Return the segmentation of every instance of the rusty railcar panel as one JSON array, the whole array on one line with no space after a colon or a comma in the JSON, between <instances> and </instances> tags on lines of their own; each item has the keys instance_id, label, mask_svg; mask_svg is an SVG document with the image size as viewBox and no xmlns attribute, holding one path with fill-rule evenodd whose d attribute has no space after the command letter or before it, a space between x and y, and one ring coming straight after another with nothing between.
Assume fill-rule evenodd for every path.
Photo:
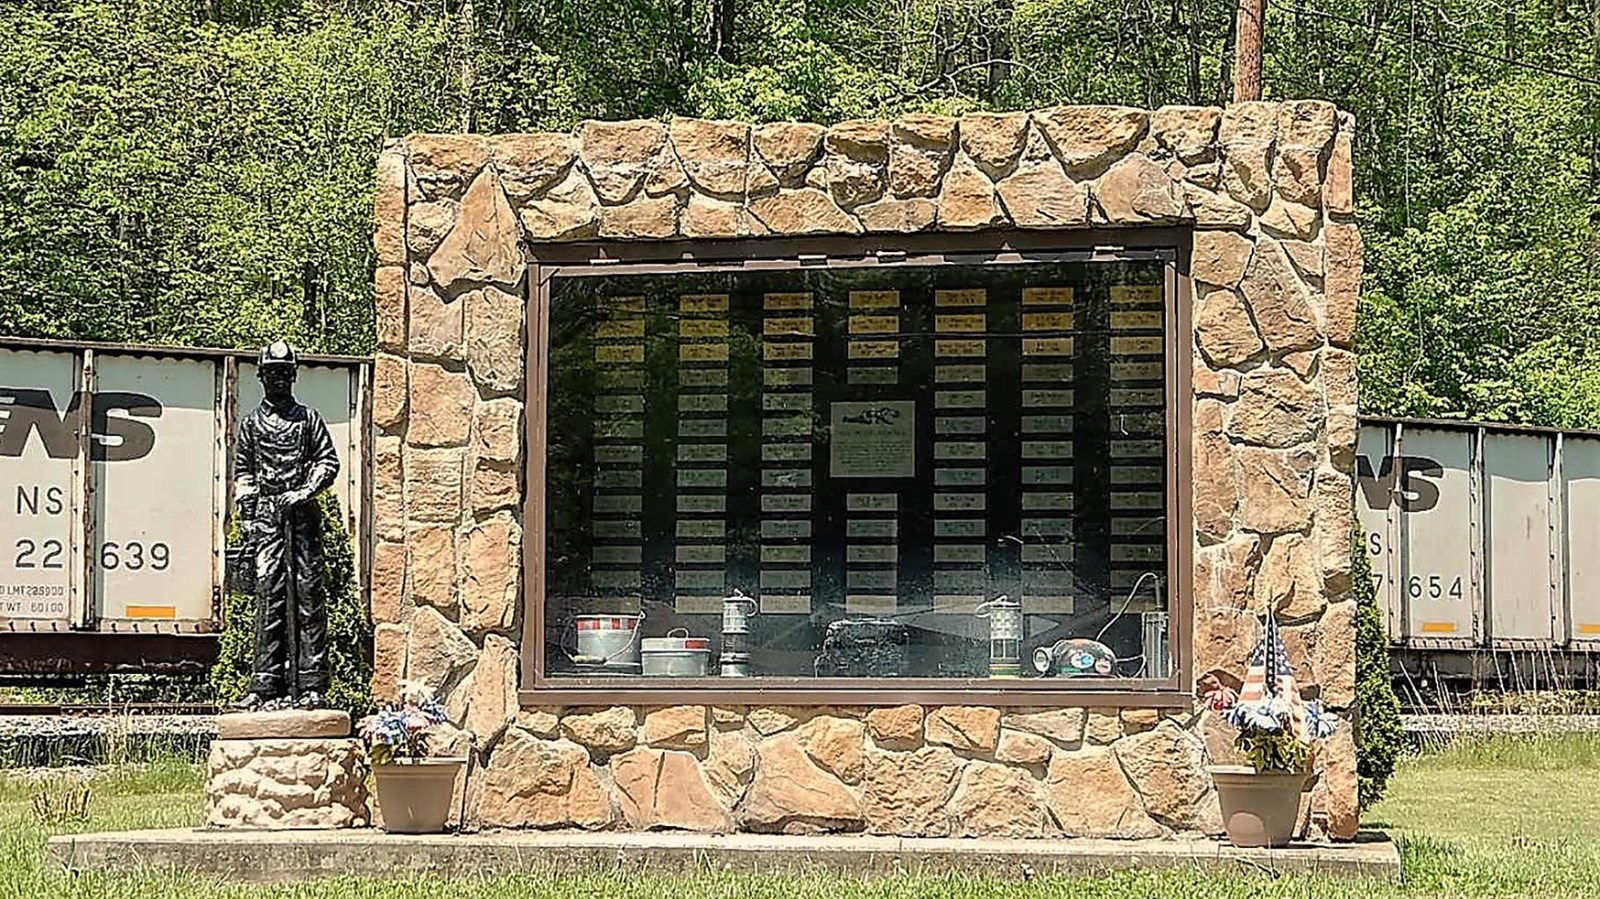
<instances>
[{"instance_id":1,"label":"rusty railcar panel","mask_svg":"<svg viewBox=\"0 0 1600 899\"><path fill-rule=\"evenodd\" d=\"M0 631L70 630L74 591L82 588L74 561L81 559L81 473L78 408L87 401L80 391L82 356L67 351L0 351L0 484L7 513L0 516Z\"/></svg>"},{"instance_id":2,"label":"rusty railcar panel","mask_svg":"<svg viewBox=\"0 0 1600 899\"><path fill-rule=\"evenodd\" d=\"M1486 555L1488 632L1492 644L1509 648L1547 648L1557 641L1556 621L1558 572L1551 570L1556 547L1552 540L1556 522L1552 484L1555 471L1554 436L1486 431L1484 441L1485 528L1490 552Z\"/></svg>"},{"instance_id":3,"label":"rusty railcar panel","mask_svg":"<svg viewBox=\"0 0 1600 899\"><path fill-rule=\"evenodd\" d=\"M1577 648L1600 649L1600 437L1568 435L1562 439L1561 468L1561 493L1564 516L1564 578L1565 623L1570 644Z\"/></svg>"},{"instance_id":4,"label":"rusty railcar panel","mask_svg":"<svg viewBox=\"0 0 1600 899\"><path fill-rule=\"evenodd\" d=\"M1396 487L1396 505L1401 515L1399 591L1406 610L1405 631L1409 645L1444 647L1469 647L1482 640L1479 512L1476 434L1472 431L1400 426L1393 471Z\"/></svg>"},{"instance_id":5,"label":"rusty railcar panel","mask_svg":"<svg viewBox=\"0 0 1600 899\"><path fill-rule=\"evenodd\" d=\"M212 594L218 557L222 551L220 520L226 495L217 489L224 476L217 442L222 425L216 388L218 360L164 358L160 356L100 353L96 356L96 401L108 407L106 437L96 436L99 457L93 464L91 564L95 618L104 629L195 631L214 629Z\"/></svg>"},{"instance_id":6,"label":"rusty railcar panel","mask_svg":"<svg viewBox=\"0 0 1600 899\"><path fill-rule=\"evenodd\" d=\"M1394 452L1395 425L1386 424L1363 424L1359 432L1357 450L1357 473L1358 479L1357 510L1363 533L1363 547L1369 558L1377 601L1384 614L1386 629L1391 644L1400 644L1405 640L1403 595L1399 589L1400 554L1396 551L1399 537L1399 516L1395 486L1400 466Z\"/></svg>"}]
</instances>

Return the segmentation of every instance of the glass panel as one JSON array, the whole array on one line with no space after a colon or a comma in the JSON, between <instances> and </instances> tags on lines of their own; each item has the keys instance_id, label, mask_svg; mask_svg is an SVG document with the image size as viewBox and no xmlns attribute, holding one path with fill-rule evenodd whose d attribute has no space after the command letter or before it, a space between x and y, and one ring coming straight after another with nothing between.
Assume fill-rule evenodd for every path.
<instances>
[{"instance_id":1,"label":"glass panel","mask_svg":"<svg viewBox=\"0 0 1600 899\"><path fill-rule=\"evenodd\" d=\"M1166 447L1163 264L1150 261L941 265L563 277L552 282L545 632L549 675L877 677L1166 676Z\"/></svg>"}]
</instances>

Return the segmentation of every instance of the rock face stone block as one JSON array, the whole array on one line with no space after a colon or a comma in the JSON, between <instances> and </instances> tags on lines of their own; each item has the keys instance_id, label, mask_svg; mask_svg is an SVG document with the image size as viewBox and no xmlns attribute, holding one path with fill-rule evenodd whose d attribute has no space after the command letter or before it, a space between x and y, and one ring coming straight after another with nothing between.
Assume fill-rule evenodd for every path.
<instances>
[{"instance_id":1,"label":"rock face stone block","mask_svg":"<svg viewBox=\"0 0 1600 899\"><path fill-rule=\"evenodd\" d=\"M367 765L360 741L350 738L290 738L213 740L207 762L206 826L218 828L269 829L340 828L368 826L370 819L366 786ZM282 729L283 722L269 725L255 718L230 722L230 732ZM297 726L307 729L325 729L330 722L301 721ZM348 734L348 717L338 713Z\"/></svg>"},{"instance_id":2,"label":"rock face stone block","mask_svg":"<svg viewBox=\"0 0 1600 899\"><path fill-rule=\"evenodd\" d=\"M942 232L996 237L1021 231L1169 227L1189 235L1192 341L1192 445L1193 570L1185 597L1194 601L1194 671L1208 678L1236 677L1254 639L1252 609L1276 607L1300 681L1342 712L1353 701L1354 633L1347 545L1358 392L1353 352L1363 247L1354 219L1354 120L1324 103L1304 101L1143 110L1103 105L814 125L671 120L581 123L571 134L415 135L386 145L378 161L374 230L377 357L372 376L372 420L381 437L374 463L375 690L387 697L406 676L430 684L478 738L482 758L463 794L479 826L886 833L913 836L1149 836L1216 828L1215 797L1203 772L1208 733L1199 717L1146 710L895 705L844 708L774 704L550 707L516 710L521 657L525 477L530 287L524 262L554 242L765 239ZM1323 748L1316 806L1337 838L1352 836L1357 823L1354 749L1346 735ZM275 800L272 787L229 794L230 820L259 819ZM267 755L238 761L279 769Z\"/></svg>"}]
</instances>

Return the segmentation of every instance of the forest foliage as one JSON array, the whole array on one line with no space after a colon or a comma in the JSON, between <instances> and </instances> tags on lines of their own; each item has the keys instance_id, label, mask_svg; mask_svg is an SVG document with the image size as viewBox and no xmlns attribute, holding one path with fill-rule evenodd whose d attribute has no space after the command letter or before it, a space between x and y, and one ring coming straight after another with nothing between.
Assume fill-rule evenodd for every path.
<instances>
[{"instance_id":1,"label":"forest foliage","mask_svg":"<svg viewBox=\"0 0 1600 899\"><path fill-rule=\"evenodd\" d=\"M1058 103L1222 103L1228 95L1233 0L6 0L0 15L0 333L244 346L282 333L316 351L371 351L370 195L374 157L385 139L416 130L564 130L580 119L675 115L831 121L912 111L1034 107ZM1359 214L1368 249L1360 334L1365 412L1486 418L1600 427L1600 255L1600 0L1542 0L1517 8L1486 0L1287 0L1269 5L1265 81L1267 98L1326 97L1358 116Z\"/></svg>"}]
</instances>

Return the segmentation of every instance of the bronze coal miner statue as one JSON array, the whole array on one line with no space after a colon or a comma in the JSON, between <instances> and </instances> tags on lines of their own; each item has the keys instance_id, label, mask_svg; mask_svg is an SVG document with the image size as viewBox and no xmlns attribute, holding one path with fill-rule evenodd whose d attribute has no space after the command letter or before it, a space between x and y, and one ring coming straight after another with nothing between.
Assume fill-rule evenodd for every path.
<instances>
[{"instance_id":1,"label":"bronze coal miner statue","mask_svg":"<svg viewBox=\"0 0 1600 899\"><path fill-rule=\"evenodd\" d=\"M314 497L336 479L340 465L328 430L320 414L297 401L292 392L296 376L297 354L286 342L275 341L260 352L257 372L264 391L263 401L240 423L236 448L236 497L246 546L253 548L255 581L255 650L250 692L239 707L246 710L321 707L328 687L327 625L322 578L321 516Z\"/></svg>"}]
</instances>

